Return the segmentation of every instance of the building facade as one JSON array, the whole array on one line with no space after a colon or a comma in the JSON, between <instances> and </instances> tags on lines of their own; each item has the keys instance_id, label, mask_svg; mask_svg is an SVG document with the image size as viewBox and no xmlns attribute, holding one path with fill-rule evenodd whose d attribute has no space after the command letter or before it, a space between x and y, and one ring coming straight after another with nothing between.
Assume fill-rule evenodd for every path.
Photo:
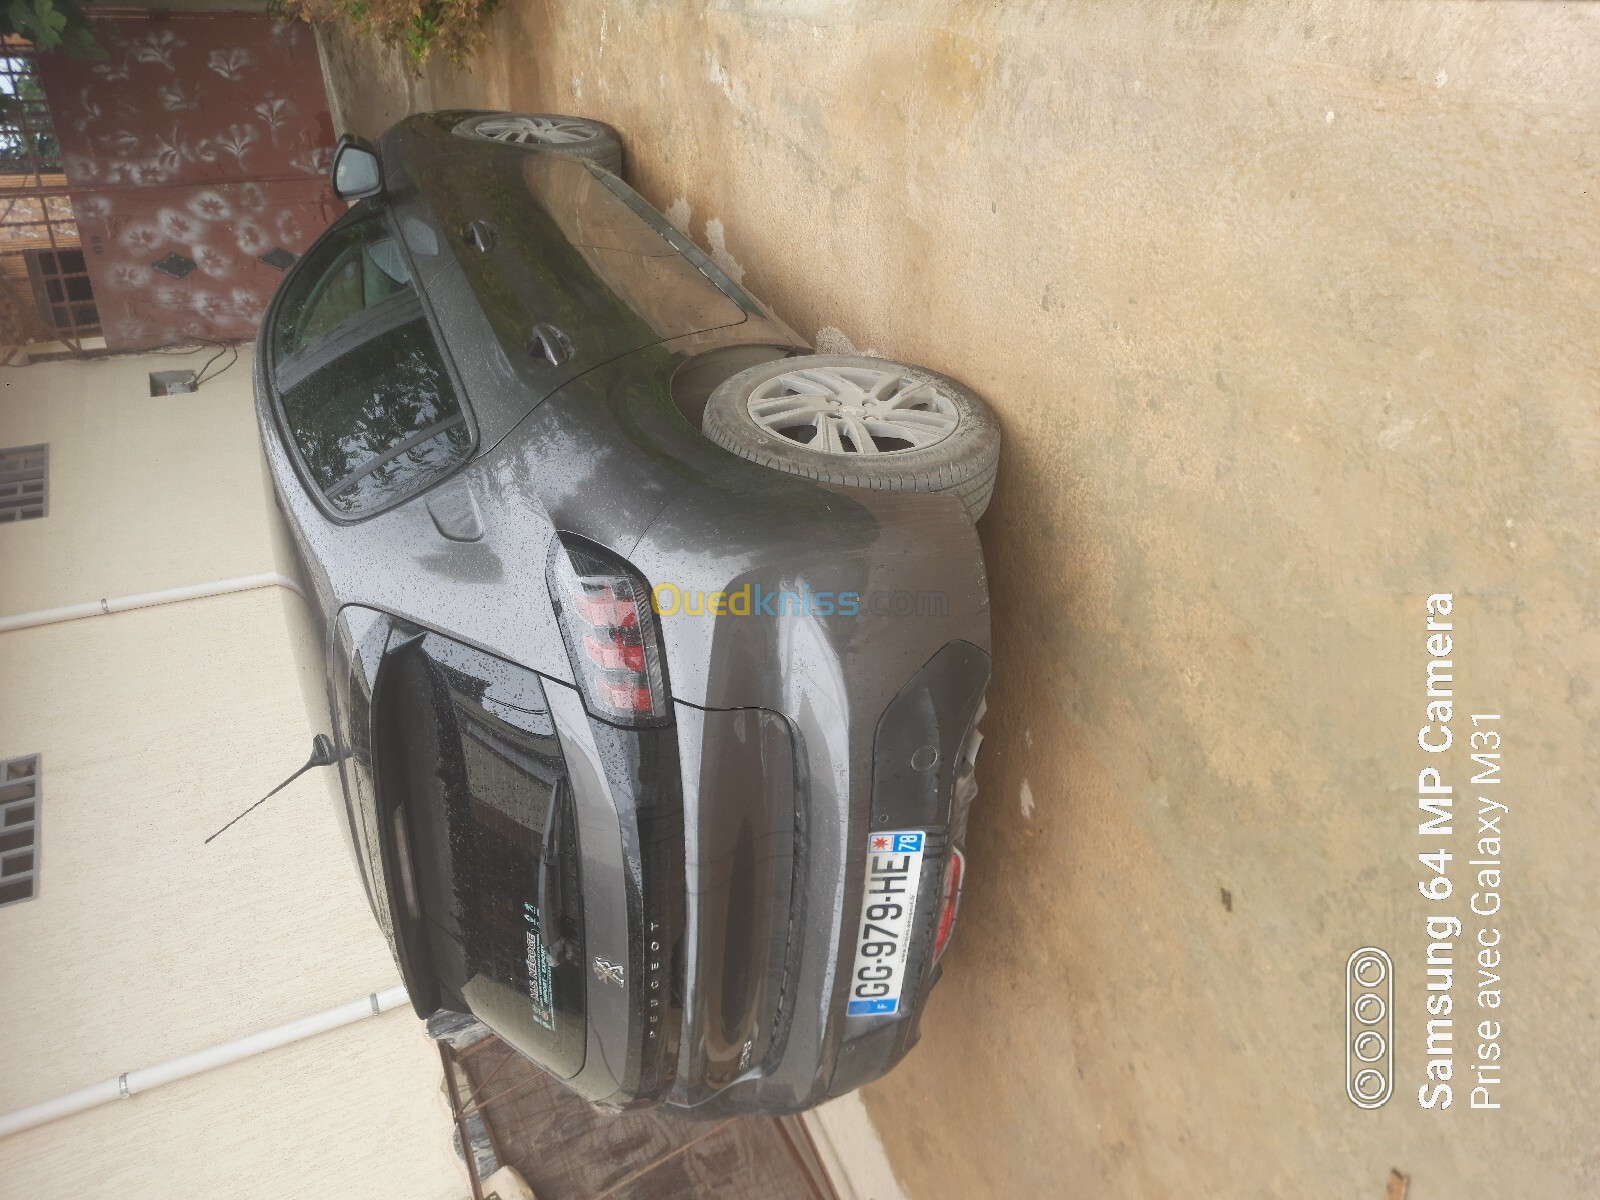
<instances>
[{"instance_id":1,"label":"building facade","mask_svg":"<svg viewBox=\"0 0 1600 1200\"><path fill-rule=\"evenodd\" d=\"M0 370L0 449L31 452L0 461L0 481L27 477L25 497L1 489L0 594L0 770L6 813L0 852L0 1059L0 1115L393 987L398 978L346 850L332 772L312 770L209 844L204 840L306 761L321 682L297 668L296 642L314 636L307 607L292 583L292 558L260 459L247 351L190 395L150 397L149 372L198 367L210 351L49 362ZM397 1197L456 1200L468 1186L453 1150L436 1049L407 1006L0 1139L0 1197ZM54 610L86 604L97 612L129 597L244 579L256 586L74 619L43 619Z\"/></svg>"}]
</instances>

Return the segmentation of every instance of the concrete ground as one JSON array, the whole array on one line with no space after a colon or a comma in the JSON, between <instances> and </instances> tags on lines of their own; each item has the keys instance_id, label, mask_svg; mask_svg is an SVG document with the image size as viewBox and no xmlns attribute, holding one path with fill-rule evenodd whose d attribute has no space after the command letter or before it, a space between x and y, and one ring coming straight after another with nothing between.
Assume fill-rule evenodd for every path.
<instances>
[{"instance_id":1,"label":"concrete ground","mask_svg":"<svg viewBox=\"0 0 1600 1200\"><path fill-rule=\"evenodd\" d=\"M433 67L418 81L368 44L330 37L329 68L348 128L371 133L411 108L465 104L593 115L624 132L633 184L807 336L932 365L980 389L1001 413L1008 441L995 503L982 524L994 602L996 662L962 921L918 1051L863 1097L909 1197L1381 1197L1393 1168L1412 1175L1411 1200L1600 1195L1596 732L1600 599L1596 542L1600 281L1600 10L1582 5L1318 3L1223 5L722 0L685 3L508 1L471 73ZM1363 1112L1345 1096L1345 960L1371 942L1396 960L1394 1099ZM1454 956L1454 1104L1423 1110L1425 917L1466 917ZM1425 755L1425 597L1454 593L1455 750ZM1470 913L1478 794L1505 802L1501 915L1485 921ZM1417 774L1429 765L1460 787L1454 836L1418 838ZM1502 715L1504 783L1468 785L1469 713ZM1479 1020L1502 1021L1500 1110L1469 1109ZM1503 1008L1479 1010L1470 942L1481 926L1503 930ZM1452 900L1423 901L1418 853L1440 844L1451 852Z\"/></svg>"}]
</instances>

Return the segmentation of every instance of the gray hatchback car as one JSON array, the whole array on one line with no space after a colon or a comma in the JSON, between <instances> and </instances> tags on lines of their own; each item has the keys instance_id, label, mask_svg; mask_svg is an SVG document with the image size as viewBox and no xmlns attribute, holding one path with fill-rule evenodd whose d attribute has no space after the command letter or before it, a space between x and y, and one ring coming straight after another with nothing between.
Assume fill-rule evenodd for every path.
<instances>
[{"instance_id":1,"label":"gray hatchback car","mask_svg":"<svg viewBox=\"0 0 1600 1200\"><path fill-rule=\"evenodd\" d=\"M601 123L547 115L452 112L412 116L374 145L346 138L334 158L334 191L353 203L289 272L261 327L254 384L266 458L315 598L346 819L365 887L419 1015L468 1013L591 1102L613 1108L660 1104L699 1114L799 1111L879 1076L908 1052L955 919L990 652L989 603L975 522L995 485L1000 429L983 400L941 374L881 359L816 354L620 180L622 143Z\"/></svg>"}]
</instances>

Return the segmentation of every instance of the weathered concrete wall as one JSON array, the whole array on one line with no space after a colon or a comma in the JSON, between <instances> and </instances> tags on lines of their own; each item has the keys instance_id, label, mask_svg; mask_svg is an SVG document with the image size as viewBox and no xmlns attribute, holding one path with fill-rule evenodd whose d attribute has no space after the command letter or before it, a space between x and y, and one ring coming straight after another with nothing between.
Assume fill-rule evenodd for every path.
<instances>
[{"instance_id":1,"label":"weathered concrete wall","mask_svg":"<svg viewBox=\"0 0 1600 1200\"><path fill-rule=\"evenodd\" d=\"M810 3L512 3L471 76L437 69L417 83L335 38L329 53L349 124L372 131L408 107L466 103L593 114L624 131L635 184L805 332L936 366L980 388L1000 410L1009 440L996 502L983 525L995 601L997 665L963 918L920 1050L865 1098L911 1196L1378 1196L1391 1166L1414 1173L1413 1200L1600 1192L1596 924L1597 512L1600 10L1582 5L1315 3L1269 5ZM1423 1111L1423 916L1415 796L1424 708L1424 597L1454 592L1460 740L1470 712L1501 712L1506 739L1504 1109ZM1343 962L1367 942L1388 948L1399 969L1397 1094L1379 1114L1358 1111L1343 1094ZM1456 946L1456 1073L1466 1075L1479 1014L1467 946ZM1451 839L1456 915L1467 913L1473 818ZM1441 764L1465 786L1464 754Z\"/></svg>"}]
</instances>

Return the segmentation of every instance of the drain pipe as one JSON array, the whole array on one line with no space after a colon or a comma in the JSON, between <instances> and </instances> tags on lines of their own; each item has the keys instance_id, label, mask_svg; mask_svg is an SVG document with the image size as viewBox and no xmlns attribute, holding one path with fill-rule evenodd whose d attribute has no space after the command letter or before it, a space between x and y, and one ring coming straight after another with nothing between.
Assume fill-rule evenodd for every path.
<instances>
[{"instance_id":1,"label":"drain pipe","mask_svg":"<svg viewBox=\"0 0 1600 1200\"><path fill-rule=\"evenodd\" d=\"M378 1014L408 1003L408 994L404 986L395 986L328 1010L164 1063L123 1073L116 1078L12 1112L0 1114L0 1137L5 1137L72 1114L221 1066Z\"/></svg>"},{"instance_id":2,"label":"drain pipe","mask_svg":"<svg viewBox=\"0 0 1600 1200\"><path fill-rule=\"evenodd\" d=\"M273 586L283 586L304 597L304 592L296 581L278 572L268 572L259 574L115 598L105 598L90 602L0 617L0 632L61 622L141 608Z\"/></svg>"}]
</instances>

